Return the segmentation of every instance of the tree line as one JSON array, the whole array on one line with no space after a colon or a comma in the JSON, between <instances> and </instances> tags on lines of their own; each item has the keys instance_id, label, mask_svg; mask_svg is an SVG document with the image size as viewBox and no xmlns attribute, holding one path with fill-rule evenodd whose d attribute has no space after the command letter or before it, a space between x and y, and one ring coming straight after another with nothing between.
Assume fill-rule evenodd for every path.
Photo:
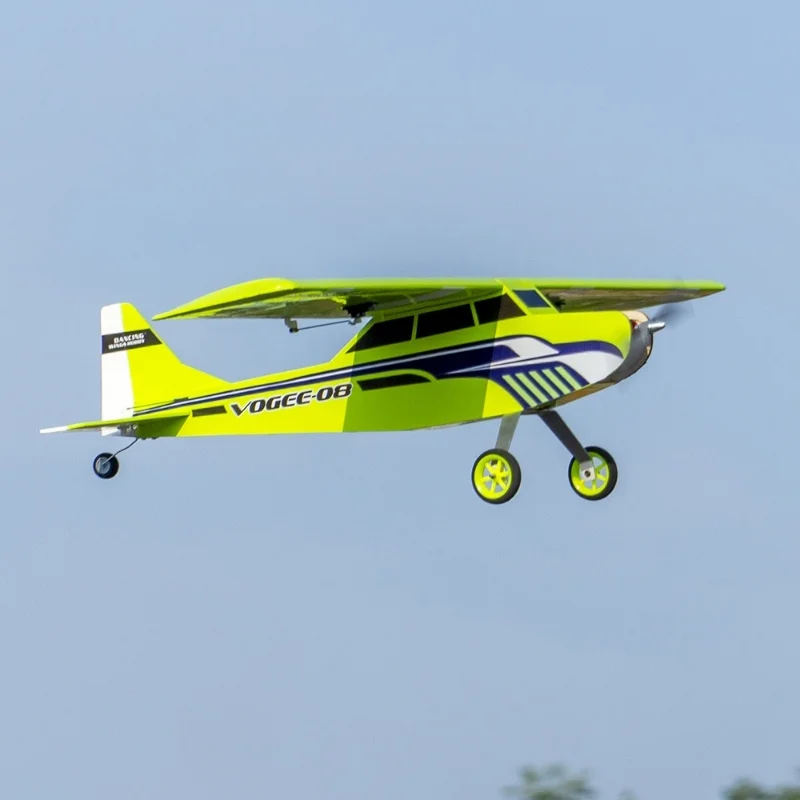
<instances>
[{"instance_id":1,"label":"tree line","mask_svg":"<svg viewBox=\"0 0 800 800\"><path fill-rule=\"evenodd\" d=\"M551 764L541 768L526 766L519 771L517 783L502 790L505 796L522 800L600 800L600 795L592 784L589 775L586 771L574 772L561 764ZM719 797L723 800L800 800L800 771L798 771L797 782L768 787L746 778L740 778L727 787L722 788ZM623 789L614 800L646 800L629 789Z\"/></svg>"}]
</instances>

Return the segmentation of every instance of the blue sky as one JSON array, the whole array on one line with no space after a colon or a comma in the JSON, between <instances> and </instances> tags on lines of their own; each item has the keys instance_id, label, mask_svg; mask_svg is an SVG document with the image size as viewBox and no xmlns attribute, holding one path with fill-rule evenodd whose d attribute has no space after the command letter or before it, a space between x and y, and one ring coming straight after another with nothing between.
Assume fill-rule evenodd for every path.
<instances>
[{"instance_id":1,"label":"blue sky","mask_svg":"<svg viewBox=\"0 0 800 800\"><path fill-rule=\"evenodd\" d=\"M628 785L650 800L711 796L741 773L769 782L787 779L797 763L798 584L795 394L800 110L799 10L791 3L637 3L189 3L172 0L123 5L80 1L70 4L15 3L4 10L0 36L0 269L6 293L2 485L0 795L18 798L332 797L433 800L494 798L522 764L560 760L589 769L609 796ZM99 410L99 308L128 300L149 316L232 282L265 276L326 277L442 274L709 278L727 283L728 292L699 302L687 323L660 334L652 360L631 382L567 408L564 415L584 441L609 448L621 466L619 486L605 503L580 502L566 485L567 454L536 419L520 425L514 448L523 466L523 487L512 503L493 509L474 498L468 475L475 456L495 441L495 423L427 433L149 442L125 454L119 477L105 484L90 473L100 436L40 437L38 428L96 417ZM335 327L290 337L280 323L164 322L157 329L186 362L230 380L326 360L352 331Z\"/></svg>"}]
</instances>

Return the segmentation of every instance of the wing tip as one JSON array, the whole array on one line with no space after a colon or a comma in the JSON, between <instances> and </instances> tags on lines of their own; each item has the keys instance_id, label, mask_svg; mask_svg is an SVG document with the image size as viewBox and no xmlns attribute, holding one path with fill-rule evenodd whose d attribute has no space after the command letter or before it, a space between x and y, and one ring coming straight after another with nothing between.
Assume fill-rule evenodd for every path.
<instances>
[{"instance_id":1,"label":"wing tip","mask_svg":"<svg viewBox=\"0 0 800 800\"><path fill-rule=\"evenodd\" d=\"M41 434L49 434L65 432L69 432L69 426L59 426L40 429L39 432Z\"/></svg>"}]
</instances>

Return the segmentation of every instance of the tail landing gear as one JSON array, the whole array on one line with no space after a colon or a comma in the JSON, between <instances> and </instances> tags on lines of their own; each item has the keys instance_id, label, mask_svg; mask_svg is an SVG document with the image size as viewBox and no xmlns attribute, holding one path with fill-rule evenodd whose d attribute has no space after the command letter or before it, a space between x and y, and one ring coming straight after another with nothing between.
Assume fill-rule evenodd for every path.
<instances>
[{"instance_id":1,"label":"tail landing gear","mask_svg":"<svg viewBox=\"0 0 800 800\"><path fill-rule=\"evenodd\" d=\"M138 438L126 446L115 453L102 453L96 456L92 465L94 473L100 478L106 480L110 479L116 476L119 470L120 464L117 456L134 445L138 440Z\"/></svg>"},{"instance_id":2,"label":"tail landing gear","mask_svg":"<svg viewBox=\"0 0 800 800\"><path fill-rule=\"evenodd\" d=\"M119 461L115 455L108 453L101 453L93 460L93 471L100 479L111 479L118 473L119 467Z\"/></svg>"},{"instance_id":3,"label":"tail landing gear","mask_svg":"<svg viewBox=\"0 0 800 800\"><path fill-rule=\"evenodd\" d=\"M596 446L584 447L556 411L551 409L542 412L538 415L572 455L568 468L569 485L579 497L592 501L600 500L608 496L616 486L618 475L617 465L612 456L604 449ZM488 503L497 504L509 501L517 494L521 481L521 470L518 462L509 450L521 414L514 414L502 418L496 447L481 454L473 466L472 477L473 488L481 499Z\"/></svg>"}]
</instances>

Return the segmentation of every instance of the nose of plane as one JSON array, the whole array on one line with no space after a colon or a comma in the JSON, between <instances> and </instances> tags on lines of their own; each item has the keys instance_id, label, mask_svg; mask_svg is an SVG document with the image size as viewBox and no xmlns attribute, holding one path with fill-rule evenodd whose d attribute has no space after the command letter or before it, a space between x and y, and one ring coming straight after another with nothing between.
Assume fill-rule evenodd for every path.
<instances>
[{"instance_id":1,"label":"nose of plane","mask_svg":"<svg viewBox=\"0 0 800 800\"><path fill-rule=\"evenodd\" d=\"M622 312L628 318L630 325L630 346L629 351L623 362L609 377L610 382L618 383L633 375L647 362L652 351L653 331L658 330L665 325L653 321L641 311ZM655 328L650 326L655 324Z\"/></svg>"}]
</instances>

